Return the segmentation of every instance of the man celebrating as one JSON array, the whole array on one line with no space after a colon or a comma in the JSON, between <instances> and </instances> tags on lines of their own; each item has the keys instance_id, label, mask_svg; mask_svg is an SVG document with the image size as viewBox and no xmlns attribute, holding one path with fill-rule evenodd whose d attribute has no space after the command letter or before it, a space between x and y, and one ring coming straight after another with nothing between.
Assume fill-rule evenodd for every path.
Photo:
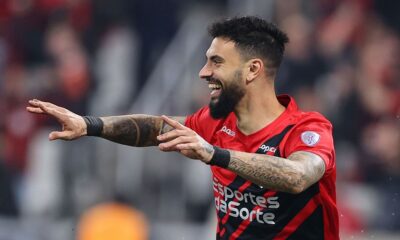
<instances>
[{"instance_id":1,"label":"man celebrating","mask_svg":"<svg viewBox=\"0 0 400 240\"><path fill-rule=\"evenodd\" d=\"M214 23L209 30L213 39L206 53L206 63L199 73L200 78L205 80L211 90L209 106L204 107L192 115L185 117L176 117L141 115L131 115L104 117L80 116L53 104L36 100L29 101L28 112L49 114L57 119L62 125L62 131L50 132L49 140L61 139L68 140L76 139L82 136L99 136L118 143L134 146L158 146L161 151L176 151L187 157L199 160L211 166L213 177L213 186L218 222L216 239L338 239L338 215L336 205L335 180L336 176L335 157L332 135L332 124L317 112L303 112L298 109L294 99L286 95L276 96L274 88L274 80L283 56L285 45L288 41L288 37L274 25L256 17L241 17Z\"/></svg>"}]
</instances>

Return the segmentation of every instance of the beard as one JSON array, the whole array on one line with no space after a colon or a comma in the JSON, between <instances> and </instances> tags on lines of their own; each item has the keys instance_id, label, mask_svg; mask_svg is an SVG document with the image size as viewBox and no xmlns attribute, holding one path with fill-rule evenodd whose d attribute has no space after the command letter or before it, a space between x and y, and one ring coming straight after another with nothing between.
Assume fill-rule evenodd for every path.
<instances>
[{"instance_id":1,"label":"beard","mask_svg":"<svg viewBox=\"0 0 400 240\"><path fill-rule=\"evenodd\" d=\"M243 97L245 93L244 89L241 83L242 79L242 71L238 70L234 72L234 76L230 84L225 86L225 88L221 90L221 94L216 101L210 101L209 106L210 110L210 114L212 118L217 119L226 118L230 113L234 111L235 108L239 102Z\"/></svg>"}]
</instances>

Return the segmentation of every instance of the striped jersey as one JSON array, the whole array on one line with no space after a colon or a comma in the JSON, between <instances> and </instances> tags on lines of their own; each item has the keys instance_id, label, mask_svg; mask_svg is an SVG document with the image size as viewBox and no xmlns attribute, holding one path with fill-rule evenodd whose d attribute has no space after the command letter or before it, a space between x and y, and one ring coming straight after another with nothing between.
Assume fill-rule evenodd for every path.
<instances>
[{"instance_id":1,"label":"striped jersey","mask_svg":"<svg viewBox=\"0 0 400 240\"><path fill-rule=\"evenodd\" d=\"M185 125L194 130L209 143L222 148L239 151L270 155L285 158L297 151L307 151L318 155L324 160L326 167L325 174L318 182L299 194L292 194L264 188L253 183L228 170L212 165L213 188L218 222L216 239L239 240L282 239L321 239L334 240L339 238L335 183L336 177L335 155L332 136L332 124L318 112L304 112L299 110L293 98L286 95L282 95L277 98L286 109L279 117L259 131L249 135L245 135L238 129L236 116L232 113L223 119L215 119L211 118L208 107L204 107L186 119Z\"/></svg>"}]
</instances>

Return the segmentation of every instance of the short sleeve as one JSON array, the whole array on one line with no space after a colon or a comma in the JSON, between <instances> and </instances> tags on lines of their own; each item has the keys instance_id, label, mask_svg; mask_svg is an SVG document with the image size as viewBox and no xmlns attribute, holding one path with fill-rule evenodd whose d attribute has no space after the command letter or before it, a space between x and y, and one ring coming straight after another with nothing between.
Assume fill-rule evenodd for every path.
<instances>
[{"instance_id":1,"label":"short sleeve","mask_svg":"<svg viewBox=\"0 0 400 240\"><path fill-rule=\"evenodd\" d=\"M326 167L326 173L328 174L334 169L335 165L335 155L333 139L332 134L332 126L330 122L323 117L319 115L314 115L316 116L307 117L296 125L292 132L289 134L285 144L284 150L285 156L288 156L294 152L299 151L305 151L313 153L318 155L324 160Z\"/></svg>"}]
</instances>

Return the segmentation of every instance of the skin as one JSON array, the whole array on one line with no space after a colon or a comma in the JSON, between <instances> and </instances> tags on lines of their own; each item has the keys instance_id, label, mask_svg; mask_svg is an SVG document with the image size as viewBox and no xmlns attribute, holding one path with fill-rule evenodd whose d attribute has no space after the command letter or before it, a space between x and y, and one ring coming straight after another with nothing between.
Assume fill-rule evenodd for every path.
<instances>
[{"instance_id":1,"label":"skin","mask_svg":"<svg viewBox=\"0 0 400 240\"><path fill-rule=\"evenodd\" d=\"M231 158L228 169L249 180L261 186L279 191L296 194L300 193L318 181L323 175L325 171L325 165L323 160L317 155L309 152L301 151L292 153L287 159L263 154L249 153L229 150ZM164 116L163 120L176 129L160 135L157 137L162 143L158 147L163 151L178 151L189 158L198 159L206 163L211 160L213 152L212 146L203 139L192 130L184 126L179 122Z\"/></svg>"},{"instance_id":2,"label":"skin","mask_svg":"<svg viewBox=\"0 0 400 240\"><path fill-rule=\"evenodd\" d=\"M223 38L215 38L206 53L206 63L199 73L200 78L205 80L216 79L222 83L222 90L229 85L236 71L242 71L241 85L245 93L235 108L234 112L238 120L237 126L245 134L250 134L259 130L277 118L285 109L277 100L274 90L274 76L267 74L263 60L256 58L246 60L241 55L233 42ZM155 116L134 114L121 116L102 117L104 124L101 137L122 144L133 146L158 146L161 151L176 151L189 158L199 160L205 163L210 161L214 153L213 146L206 141L193 130L183 125L186 117ZM292 153L288 158L283 158L253 153L249 153L229 150L231 157L228 169L249 180L259 185L270 189L297 194L303 191L316 182L325 174L325 163L318 155L308 152L301 151ZM86 125L82 117L66 109L47 102L36 100L30 100L27 109L31 113L47 114L56 118L61 123L62 131L54 131L49 134L49 140L57 139L70 140L76 139L87 134ZM210 100L214 102L218 101L218 97Z\"/></svg>"},{"instance_id":3,"label":"skin","mask_svg":"<svg viewBox=\"0 0 400 240\"><path fill-rule=\"evenodd\" d=\"M164 121L162 116L156 116L140 114L133 114L131 115L101 117L104 124L102 131L101 137L120 144L139 147L150 146L155 146L161 143L157 140L157 136L163 133L173 130L173 128ZM67 140L73 140L87 135L86 124L82 116L80 116L64 108L58 106L54 104L33 99L29 101L28 111L32 113L43 114L47 114L55 118L59 122L62 127L61 131L54 131L49 134L49 140L54 140L58 139ZM182 125L185 121L185 117L170 117Z\"/></svg>"}]
</instances>

